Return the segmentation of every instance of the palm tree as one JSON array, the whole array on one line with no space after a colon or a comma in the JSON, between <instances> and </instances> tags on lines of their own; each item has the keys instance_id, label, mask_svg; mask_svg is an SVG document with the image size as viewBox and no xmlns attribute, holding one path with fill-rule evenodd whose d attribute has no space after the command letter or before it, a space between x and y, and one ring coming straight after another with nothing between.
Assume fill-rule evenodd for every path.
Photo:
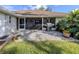
<instances>
[{"instance_id":1,"label":"palm tree","mask_svg":"<svg viewBox=\"0 0 79 59\"><path fill-rule=\"evenodd\" d=\"M75 33L78 31L79 27L79 9L74 9L76 10L72 10L69 15L67 19L68 19L69 24L70 22L70 28L71 26L70 30L71 28L71 32L74 36L74 32Z\"/></svg>"},{"instance_id":2,"label":"palm tree","mask_svg":"<svg viewBox=\"0 0 79 59\"><path fill-rule=\"evenodd\" d=\"M73 9L65 19L64 18L62 22L61 20L58 24L59 24L58 28L59 26L59 30L64 31L62 29L66 30L70 32L72 37L74 37L77 32L79 32L79 9L75 9L74 11Z\"/></svg>"},{"instance_id":3,"label":"palm tree","mask_svg":"<svg viewBox=\"0 0 79 59\"><path fill-rule=\"evenodd\" d=\"M76 19L79 15L79 9L74 9L76 10L72 10L70 13L70 17L72 18L73 21L74 17Z\"/></svg>"}]
</instances>

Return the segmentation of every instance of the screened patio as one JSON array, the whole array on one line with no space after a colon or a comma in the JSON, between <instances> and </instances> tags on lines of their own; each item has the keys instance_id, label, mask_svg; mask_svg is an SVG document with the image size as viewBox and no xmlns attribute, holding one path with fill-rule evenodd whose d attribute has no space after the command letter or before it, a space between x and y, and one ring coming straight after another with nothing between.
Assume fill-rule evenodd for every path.
<instances>
[{"instance_id":1,"label":"screened patio","mask_svg":"<svg viewBox=\"0 0 79 59\"><path fill-rule=\"evenodd\" d=\"M51 30L51 29L56 27L55 23L55 19L57 18L53 17L41 17L43 18L39 17L35 18L33 17L29 17L31 18L28 17L26 18L18 18L17 21L17 29L20 30ZM48 23L51 24L49 29L48 27Z\"/></svg>"}]
</instances>

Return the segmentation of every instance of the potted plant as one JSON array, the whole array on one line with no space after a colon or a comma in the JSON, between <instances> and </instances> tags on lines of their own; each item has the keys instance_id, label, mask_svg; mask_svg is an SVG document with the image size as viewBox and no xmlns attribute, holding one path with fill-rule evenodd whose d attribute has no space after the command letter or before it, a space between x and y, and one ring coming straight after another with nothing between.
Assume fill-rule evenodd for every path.
<instances>
[{"instance_id":1,"label":"potted plant","mask_svg":"<svg viewBox=\"0 0 79 59\"><path fill-rule=\"evenodd\" d=\"M64 37L65 37L69 38L71 34L69 29L67 29L63 31L63 33Z\"/></svg>"}]
</instances>

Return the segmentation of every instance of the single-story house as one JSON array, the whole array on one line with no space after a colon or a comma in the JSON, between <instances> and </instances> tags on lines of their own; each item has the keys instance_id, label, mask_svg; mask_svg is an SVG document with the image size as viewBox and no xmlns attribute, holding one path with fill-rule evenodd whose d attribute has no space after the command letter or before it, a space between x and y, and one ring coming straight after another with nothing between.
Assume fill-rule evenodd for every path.
<instances>
[{"instance_id":1,"label":"single-story house","mask_svg":"<svg viewBox=\"0 0 79 59\"><path fill-rule=\"evenodd\" d=\"M68 13L57 12L53 12L42 10L24 10L14 11L10 11L0 6L0 36L6 35L11 33L12 31L27 30L35 29L40 30L47 30L44 28L48 28L46 27L47 25L45 24L51 23L53 25L52 28L55 28L57 23L58 23L58 21L65 17L67 14Z\"/></svg>"}]
</instances>

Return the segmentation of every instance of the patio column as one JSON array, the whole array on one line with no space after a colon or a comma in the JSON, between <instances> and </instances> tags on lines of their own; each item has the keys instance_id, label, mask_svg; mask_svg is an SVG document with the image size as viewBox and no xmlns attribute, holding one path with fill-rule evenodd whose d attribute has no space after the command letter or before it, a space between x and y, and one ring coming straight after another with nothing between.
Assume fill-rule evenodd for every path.
<instances>
[{"instance_id":1,"label":"patio column","mask_svg":"<svg viewBox=\"0 0 79 59\"><path fill-rule=\"evenodd\" d=\"M20 21L20 16L18 19L18 29L20 29L20 24L19 19Z\"/></svg>"},{"instance_id":2,"label":"patio column","mask_svg":"<svg viewBox=\"0 0 79 59\"><path fill-rule=\"evenodd\" d=\"M50 29L50 28L47 24L47 31L51 30ZM47 20L48 18L48 22L46 23L50 23L50 18L48 16Z\"/></svg>"},{"instance_id":3,"label":"patio column","mask_svg":"<svg viewBox=\"0 0 79 59\"><path fill-rule=\"evenodd\" d=\"M43 16L42 18L42 31L43 29Z\"/></svg>"},{"instance_id":4,"label":"patio column","mask_svg":"<svg viewBox=\"0 0 79 59\"><path fill-rule=\"evenodd\" d=\"M26 22L24 17L24 30L26 26Z\"/></svg>"},{"instance_id":5,"label":"patio column","mask_svg":"<svg viewBox=\"0 0 79 59\"><path fill-rule=\"evenodd\" d=\"M50 18L48 18L48 23L50 23Z\"/></svg>"}]
</instances>

